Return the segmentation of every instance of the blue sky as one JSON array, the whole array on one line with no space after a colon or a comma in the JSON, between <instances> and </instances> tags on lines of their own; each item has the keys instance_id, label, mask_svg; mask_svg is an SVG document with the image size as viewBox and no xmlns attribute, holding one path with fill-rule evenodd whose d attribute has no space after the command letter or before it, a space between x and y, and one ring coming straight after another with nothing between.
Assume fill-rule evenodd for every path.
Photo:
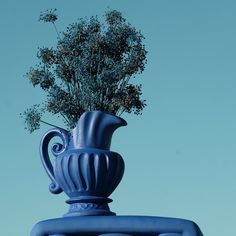
<instances>
[{"instance_id":1,"label":"blue sky","mask_svg":"<svg viewBox=\"0 0 236 236\"><path fill-rule=\"evenodd\" d=\"M209 236L236 235L236 202L236 76L236 26L236 2L232 0L221 1L217 0L152 0L146 1L128 0L99 0L42 1L11 0L2 2L0 10L0 27L1 31L0 44L0 106L1 114L0 131L1 162L0 169L1 191L1 235L27 235L35 223L44 219L59 217L67 211L66 196L62 194L58 196L51 195L48 191L49 180L41 165L38 150L40 139L48 127L43 126L41 130L30 135L23 129L24 125L18 114L33 104L43 101L44 95L40 90L34 89L23 76L36 62L37 46L53 46L56 42L56 35L51 25L38 22L40 12L50 8L57 8L59 15L58 28L62 31L69 24L81 17L96 15L101 16L107 9L116 9L122 11L127 20L144 34L146 47L148 51L148 61L145 72L136 80L143 84L143 96L148 104L142 116L124 115L128 123L127 127L119 129L113 137L112 150L119 152L125 160L126 168L123 180L111 197L115 200L111 205L111 209L121 215L147 215L177 217L190 219L198 223L204 234ZM58 122L49 117L49 121Z\"/></svg>"}]
</instances>

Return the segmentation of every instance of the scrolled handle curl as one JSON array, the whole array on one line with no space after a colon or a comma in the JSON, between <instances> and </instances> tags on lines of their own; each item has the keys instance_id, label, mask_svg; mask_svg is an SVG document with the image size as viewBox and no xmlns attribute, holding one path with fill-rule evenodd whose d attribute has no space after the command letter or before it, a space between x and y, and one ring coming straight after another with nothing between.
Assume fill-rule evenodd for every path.
<instances>
[{"instance_id":1,"label":"scrolled handle curl","mask_svg":"<svg viewBox=\"0 0 236 236\"><path fill-rule=\"evenodd\" d=\"M62 192L63 191L57 182L55 178L53 167L49 156L48 149L49 143L54 137L58 137L62 139L63 144L59 143L56 143L52 145L51 151L52 153L55 157L61 154L67 149L68 143L68 131L61 129L55 128L50 130L42 137L40 145L40 152L41 160L45 170L52 182L49 186L49 188L50 192L54 194L58 194Z\"/></svg>"}]
</instances>

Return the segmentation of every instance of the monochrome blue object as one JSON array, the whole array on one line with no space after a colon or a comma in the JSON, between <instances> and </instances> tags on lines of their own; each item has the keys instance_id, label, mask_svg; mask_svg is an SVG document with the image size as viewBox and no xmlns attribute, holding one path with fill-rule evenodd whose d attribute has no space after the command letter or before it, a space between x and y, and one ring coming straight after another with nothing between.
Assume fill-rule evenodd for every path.
<instances>
[{"instance_id":1,"label":"monochrome blue object","mask_svg":"<svg viewBox=\"0 0 236 236\"><path fill-rule=\"evenodd\" d=\"M124 171L124 162L121 156L117 153L110 150L110 146L113 132L119 127L127 125L126 121L123 119L105 112L97 111L90 111L84 113L80 118L76 127L69 132L63 129L55 128L48 131L43 137L40 146L40 152L42 163L48 175L52 182L48 188L52 193L57 194L63 191L67 194L69 198L66 202L70 205L69 211L61 218L47 220L37 223L31 232L31 236L66 236L89 235L118 236L140 235L181 236L202 236L200 229L194 222L182 219L158 217L146 216L116 216L114 212L110 211L108 204L112 200L108 198L121 181ZM57 143L52 145L52 153L55 158L54 165L51 163L48 151L50 141L57 136L62 139L63 144Z\"/></svg>"},{"instance_id":2,"label":"monochrome blue object","mask_svg":"<svg viewBox=\"0 0 236 236\"><path fill-rule=\"evenodd\" d=\"M123 234L137 236L135 235L152 236L156 235L169 236L203 236L198 226L194 223L190 221L181 219L159 217L141 216L79 216L77 217L72 217L60 218L49 220L43 221L35 225L31 233L31 236L35 236L64 235L68 236L81 235L105 235L110 236L111 232L112 235Z\"/></svg>"},{"instance_id":3,"label":"monochrome blue object","mask_svg":"<svg viewBox=\"0 0 236 236\"><path fill-rule=\"evenodd\" d=\"M112 201L108 197L115 189L121 180L124 172L124 162L122 158L118 153L110 151L111 138L114 131L119 127L128 124L123 119L101 111L85 112L81 117L76 127L70 132L60 129L53 129L46 133L42 139L40 147L41 159L46 171L52 182L49 188L52 193L59 193L63 191L71 198L66 202L71 205L69 211L65 216L86 215L115 215L109 210L108 203ZM58 135L62 140L64 145L57 143L52 146L52 152L55 157L55 163L54 168L51 163L48 152L48 146L51 139Z\"/></svg>"}]
</instances>

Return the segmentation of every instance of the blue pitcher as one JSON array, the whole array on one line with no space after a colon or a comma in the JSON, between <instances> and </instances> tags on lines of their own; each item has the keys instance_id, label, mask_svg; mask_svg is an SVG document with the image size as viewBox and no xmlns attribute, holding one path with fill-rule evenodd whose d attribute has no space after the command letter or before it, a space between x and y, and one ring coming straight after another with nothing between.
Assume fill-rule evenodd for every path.
<instances>
[{"instance_id":1,"label":"blue pitcher","mask_svg":"<svg viewBox=\"0 0 236 236\"><path fill-rule=\"evenodd\" d=\"M84 113L80 118L76 127L69 132L63 129L55 128L48 131L42 138L40 146L40 154L43 165L52 182L49 188L52 193L57 194L63 191L70 197L67 202L70 206L68 213L64 216L91 215L114 215L115 213L111 212L108 205L112 200L108 198L120 182L124 172L124 162L122 158L118 153L110 151L110 146L113 133L118 127L127 125L125 120L109 113L98 111L90 111ZM61 137L63 144L58 143L52 144L52 153L55 157L54 165L51 163L48 151L49 143L54 136Z\"/></svg>"}]
</instances>

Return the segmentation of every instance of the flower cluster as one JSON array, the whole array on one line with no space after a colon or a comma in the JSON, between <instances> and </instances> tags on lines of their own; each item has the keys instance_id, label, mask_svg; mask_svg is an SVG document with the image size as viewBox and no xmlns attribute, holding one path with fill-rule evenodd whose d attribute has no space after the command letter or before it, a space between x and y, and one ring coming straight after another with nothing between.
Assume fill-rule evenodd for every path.
<instances>
[{"instance_id":1,"label":"flower cluster","mask_svg":"<svg viewBox=\"0 0 236 236\"><path fill-rule=\"evenodd\" d=\"M30 108L29 108L21 114L20 115L24 117L25 121L25 129L26 129L31 133L35 130L40 128L40 124L41 114L42 116L39 105L35 105Z\"/></svg>"},{"instance_id":2,"label":"flower cluster","mask_svg":"<svg viewBox=\"0 0 236 236\"><path fill-rule=\"evenodd\" d=\"M120 115L124 112L133 113L137 115L141 113L146 104L141 98L141 85L135 85L129 82L137 74L142 73L145 67L146 61L146 52L145 47L142 42L144 38L142 34L129 24L120 12L114 10L106 13L104 22L100 22L97 17L92 17L88 19L79 18L78 22L70 24L65 31L61 33L55 48L50 48L44 47L39 49L37 56L39 60L39 64L35 68L31 68L26 75L33 86L40 86L47 94L47 99L44 105L44 110L62 117L67 127L72 128L84 111L95 110L107 111L115 115ZM40 15L40 20L47 22L54 23L58 19L54 9ZM38 120L31 119L32 123L31 132L34 128L38 128ZM38 107L34 107L33 112ZM28 114L32 110L28 110Z\"/></svg>"},{"instance_id":3,"label":"flower cluster","mask_svg":"<svg viewBox=\"0 0 236 236\"><path fill-rule=\"evenodd\" d=\"M39 21L48 22L54 23L58 18L56 14L56 9L49 9L51 10L46 10L46 11L40 14Z\"/></svg>"}]
</instances>

